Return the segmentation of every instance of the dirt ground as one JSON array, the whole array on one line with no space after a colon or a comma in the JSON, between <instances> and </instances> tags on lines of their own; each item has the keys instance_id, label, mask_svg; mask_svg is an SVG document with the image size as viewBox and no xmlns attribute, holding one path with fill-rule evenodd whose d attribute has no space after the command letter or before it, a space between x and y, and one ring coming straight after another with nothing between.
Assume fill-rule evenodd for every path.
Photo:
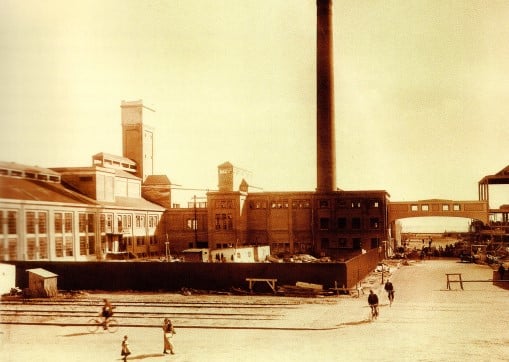
<instances>
[{"instance_id":1,"label":"dirt ground","mask_svg":"<svg viewBox=\"0 0 509 362\"><path fill-rule=\"evenodd\" d=\"M488 282L465 282L463 291L456 282L449 291L446 287L446 273L462 273L463 280L487 280L492 278L492 269L488 266L460 263L455 260L427 260L412 262L408 265L392 264L390 272L383 277L390 277L396 291L395 303L389 306L380 273L373 273L361 283L366 294L359 297L339 296L311 299L295 299L270 296L224 296L140 295L133 293L120 296L125 300L136 299L156 300L160 298L191 301L213 301L219 303L243 302L256 300L275 305L265 313L275 316L264 320L226 320L209 323L183 318L176 321L177 334L173 339L176 355L162 355L162 335L160 327L151 325L131 327L122 326L117 333L88 334L83 326L71 325L44 326L21 324L0 324L0 353L2 361L120 361L120 345L123 335L128 335L132 352L127 361L294 361L465 361L507 361L509 354L509 290L501 289ZM367 292L371 287L381 298L380 318L372 322L368 321ZM9 320L3 315L2 322Z\"/></svg>"}]
</instances>

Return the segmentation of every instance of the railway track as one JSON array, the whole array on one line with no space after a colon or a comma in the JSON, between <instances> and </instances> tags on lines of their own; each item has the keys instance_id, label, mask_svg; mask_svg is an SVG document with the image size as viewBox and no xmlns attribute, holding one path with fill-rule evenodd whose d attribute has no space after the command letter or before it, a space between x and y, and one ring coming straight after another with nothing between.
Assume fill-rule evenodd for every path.
<instances>
[{"instance_id":1,"label":"railway track","mask_svg":"<svg viewBox=\"0 0 509 362\"><path fill-rule=\"evenodd\" d=\"M159 327L164 318L170 318L178 328L220 328L249 329L279 329L288 314L293 312L302 305L298 302L287 302L277 303L259 302L251 300L229 302L225 300L210 300L170 301L128 300L123 302L120 298L116 301L113 297L110 301L116 306L114 318L124 327ZM77 298L3 300L0 306L0 324L56 325L61 326L84 326L90 318L97 317L102 305L102 298L77 297ZM136 297L130 295L130 300Z\"/></svg>"}]
</instances>

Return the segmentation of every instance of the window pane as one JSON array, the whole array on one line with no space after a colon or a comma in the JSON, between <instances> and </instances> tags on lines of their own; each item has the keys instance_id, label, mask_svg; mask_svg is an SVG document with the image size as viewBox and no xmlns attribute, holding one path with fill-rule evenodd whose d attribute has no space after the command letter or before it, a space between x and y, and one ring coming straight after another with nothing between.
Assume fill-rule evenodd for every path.
<instances>
[{"instance_id":1,"label":"window pane","mask_svg":"<svg viewBox=\"0 0 509 362\"><path fill-rule=\"evenodd\" d=\"M45 212L39 212L38 215L39 233L40 234L46 234L47 232L47 213Z\"/></svg>"},{"instance_id":2,"label":"window pane","mask_svg":"<svg viewBox=\"0 0 509 362\"><path fill-rule=\"evenodd\" d=\"M15 211L8 211L8 234L17 234L17 212Z\"/></svg>"},{"instance_id":3,"label":"window pane","mask_svg":"<svg viewBox=\"0 0 509 362\"><path fill-rule=\"evenodd\" d=\"M95 231L95 215L90 213L88 214L87 215L87 220L88 232L90 233L94 233Z\"/></svg>"},{"instance_id":4,"label":"window pane","mask_svg":"<svg viewBox=\"0 0 509 362\"><path fill-rule=\"evenodd\" d=\"M35 212L29 211L27 212L26 213L26 230L28 234L35 234Z\"/></svg>"},{"instance_id":5,"label":"window pane","mask_svg":"<svg viewBox=\"0 0 509 362\"><path fill-rule=\"evenodd\" d=\"M67 233L71 233L73 230L72 224L73 214L71 213L65 213L65 232Z\"/></svg>"},{"instance_id":6,"label":"window pane","mask_svg":"<svg viewBox=\"0 0 509 362\"><path fill-rule=\"evenodd\" d=\"M55 213L55 218L54 223L55 229L55 233L62 233L62 219L63 217L61 213Z\"/></svg>"},{"instance_id":7,"label":"window pane","mask_svg":"<svg viewBox=\"0 0 509 362\"><path fill-rule=\"evenodd\" d=\"M39 240L39 255L40 259L48 259L48 247L47 238L45 237L40 237Z\"/></svg>"},{"instance_id":8,"label":"window pane","mask_svg":"<svg viewBox=\"0 0 509 362\"><path fill-rule=\"evenodd\" d=\"M85 213L79 213L79 232L82 233L86 232L86 228L87 224L86 215Z\"/></svg>"}]
</instances>

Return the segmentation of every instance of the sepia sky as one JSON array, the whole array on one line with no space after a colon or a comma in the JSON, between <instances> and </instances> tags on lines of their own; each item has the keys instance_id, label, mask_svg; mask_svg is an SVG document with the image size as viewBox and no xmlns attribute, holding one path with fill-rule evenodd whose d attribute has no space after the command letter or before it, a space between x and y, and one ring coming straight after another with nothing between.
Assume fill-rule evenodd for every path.
<instances>
[{"instance_id":1,"label":"sepia sky","mask_svg":"<svg viewBox=\"0 0 509 362\"><path fill-rule=\"evenodd\" d=\"M273 0L63 1L0 1L0 160L44 167L90 166L93 153L106 152L121 155L120 101L143 99L145 105L156 110L147 121L155 128L155 173L168 175L171 181L188 188L217 188L217 165L227 161L253 172L251 183L268 191L313 191L316 186L316 0ZM336 118L337 186L345 190L387 190L394 202L438 198L461 200L477 200L477 182L485 175L494 174L509 164L509 1L432 0L354 1L333 1ZM509 202L509 187L492 187L492 208Z\"/></svg>"}]
</instances>

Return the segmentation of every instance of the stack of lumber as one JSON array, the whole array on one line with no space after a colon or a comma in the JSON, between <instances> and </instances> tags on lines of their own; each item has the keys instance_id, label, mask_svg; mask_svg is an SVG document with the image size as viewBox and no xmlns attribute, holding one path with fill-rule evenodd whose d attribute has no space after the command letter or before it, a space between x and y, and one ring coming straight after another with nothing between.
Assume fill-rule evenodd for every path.
<instances>
[{"instance_id":1,"label":"stack of lumber","mask_svg":"<svg viewBox=\"0 0 509 362\"><path fill-rule=\"evenodd\" d=\"M286 285L280 286L278 290L278 294L282 294L286 296L313 297L317 297L332 294L329 292L325 292L322 285L308 283L302 282L297 282L295 286L291 285Z\"/></svg>"}]
</instances>

